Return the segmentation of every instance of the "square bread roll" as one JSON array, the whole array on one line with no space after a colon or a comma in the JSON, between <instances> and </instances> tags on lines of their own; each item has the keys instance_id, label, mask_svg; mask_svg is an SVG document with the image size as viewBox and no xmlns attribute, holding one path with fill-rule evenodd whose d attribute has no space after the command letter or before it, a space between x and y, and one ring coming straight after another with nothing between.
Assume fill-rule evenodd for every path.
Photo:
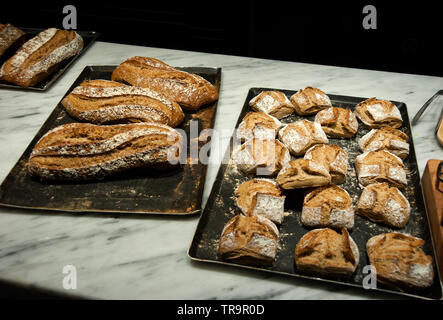
<instances>
[{"instance_id":1,"label":"square bread roll","mask_svg":"<svg viewBox=\"0 0 443 320\"><path fill-rule=\"evenodd\" d=\"M296 93L291 96L290 100L294 106L295 110L298 115L311 115L316 113L321 110L328 108L332 106L330 99L323 91L317 88L309 87L300 90Z\"/></svg>"},{"instance_id":2,"label":"square bread roll","mask_svg":"<svg viewBox=\"0 0 443 320\"><path fill-rule=\"evenodd\" d=\"M293 106L291 102L283 92L277 91L264 91L259 94L250 100L249 105L254 111L260 111L273 116L278 119L281 119L290 115L295 111Z\"/></svg>"},{"instance_id":3,"label":"square bread roll","mask_svg":"<svg viewBox=\"0 0 443 320\"><path fill-rule=\"evenodd\" d=\"M349 138L353 136L357 133L358 129L358 123L357 119L355 115L350 109L344 108L335 107L331 107L324 110L319 111L316 115L314 121L320 124L322 128L326 134L328 138Z\"/></svg>"},{"instance_id":4,"label":"square bread roll","mask_svg":"<svg viewBox=\"0 0 443 320\"><path fill-rule=\"evenodd\" d=\"M374 97L361 102L355 107L355 113L358 118L362 121L365 126L372 129L375 128L380 128L386 126L394 128L399 128L402 124L402 118L399 110L396 105L391 102L386 100L377 99Z\"/></svg>"},{"instance_id":5,"label":"square bread roll","mask_svg":"<svg viewBox=\"0 0 443 320\"><path fill-rule=\"evenodd\" d=\"M409 138L408 135L397 129L392 128L388 127L383 127L379 129L373 129L361 138L359 139L358 144L361 151L364 152L383 150L388 151L395 155L404 160L409 154L409 145L407 142Z\"/></svg>"},{"instance_id":6,"label":"square bread roll","mask_svg":"<svg viewBox=\"0 0 443 320\"><path fill-rule=\"evenodd\" d=\"M327 169L319 163L305 159L298 159L291 161L279 172L276 180L280 187L286 190L293 189L314 187L328 185L331 183L331 177Z\"/></svg>"},{"instance_id":7,"label":"square bread roll","mask_svg":"<svg viewBox=\"0 0 443 320\"><path fill-rule=\"evenodd\" d=\"M346 175L348 166L348 156L346 152L341 148L337 145L318 144L313 146L305 153L304 158L309 160L314 161L324 166L329 172L331 176L331 182L334 184L339 184L343 183L346 179Z\"/></svg>"}]
</instances>

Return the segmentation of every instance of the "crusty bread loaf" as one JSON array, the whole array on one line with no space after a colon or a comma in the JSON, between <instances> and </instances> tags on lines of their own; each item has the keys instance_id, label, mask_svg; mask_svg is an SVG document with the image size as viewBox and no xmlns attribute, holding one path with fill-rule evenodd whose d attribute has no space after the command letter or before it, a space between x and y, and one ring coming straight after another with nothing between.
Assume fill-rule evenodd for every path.
<instances>
[{"instance_id":1,"label":"crusty bread loaf","mask_svg":"<svg viewBox=\"0 0 443 320\"><path fill-rule=\"evenodd\" d=\"M276 180L280 187L287 190L290 189L305 188L321 186L327 185L331 183L331 177L327 169L320 164L310 160L304 159L297 159L289 162L278 174Z\"/></svg>"},{"instance_id":2,"label":"crusty bread loaf","mask_svg":"<svg viewBox=\"0 0 443 320\"><path fill-rule=\"evenodd\" d=\"M19 41L26 34L21 30L8 23L6 24L1 24L0 22L0 57L10 48L14 46L18 40Z\"/></svg>"},{"instance_id":3,"label":"crusty bread loaf","mask_svg":"<svg viewBox=\"0 0 443 320\"><path fill-rule=\"evenodd\" d=\"M304 226L311 227L328 227L338 229L345 228L352 229L354 225L354 211L351 198L347 191L335 185L331 185L327 186L316 188L307 194L304 199L301 217L301 221Z\"/></svg>"},{"instance_id":4,"label":"crusty bread loaf","mask_svg":"<svg viewBox=\"0 0 443 320\"><path fill-rule=\"evenodd\" d=\"M127 59L116 68L112 75L112 80L124 82L136 86L149 88L166 96L178 103L185 109L190 110L196 110L202 106L213 102L217 100L219 95L217 89L209 82L203 78L197 75L178 70L157 59L146 57L135 56Z\"/></svg>"},{"instance_id":5,"label":"crusty bread loaf","mask_svg":"<svg viewBox=\"0 0 443 320\"><path fill-rule=\"evenodd\" d=\"M305 153L304 158L309 160L314 161L322 165L330 172L331 178L333 184L340 184L344 182L346 178L347 169L348 165L348 156L346 152L341 148L337 145L318 144L313 146Z\"/></svg>"},{"instance_id":6,"label":"crusty bread loaf","mask_svg":"<svg viewBox=\"0 0 443 320\"><path fill-rule=\"evenodd\" d=\"M370 263L376 269L377 281L391 287L398 289L422 289L430 287L433 282L434 274L433 265L431 256L425 254L422 249L425 241L407 234L392 232L377 235L371 238L367 241L366 248Z\"/></svg>"},{"instance_id":7,"label":"crusty bread loaf","mask_svg":"<svg viewBox=\"0 0 443 320\"><path fill-rule=\"evenodd\" d=\"M259 265L268 265L273 263L277 254L279 233L277 228L273 222L266 218L256 215L237 215L228 221L223 230L219 242L219 253L222 259L240 263Z\"/></svg>"},{"instance_id":8,"label":"crusty bread loaf","mask_svg":"<svg viewBox=\"0 0 443 320\"><path fill-rule=\"evenodd\" d=\"M296 156L301 156L312 146L318 144L328 144L328 138L319 124L311 121L305 120L300 120L284 126L278 133L279 138L282 142L288 149L290 153Z\"/></svg>"},{"instance_id":9,"label":"crusty bread loaf","mask_svg":"<svg viewBox=\"0 0 443 320\"><path fill-rule=\"evenodd\" d=\"M408 156L409 152L409 145L406 141L409 139L408 135L397 129L389 127L383 127L379 129L373 129L361 138L358 142L360 149L364 152L383 150L386 150L394 154L402 159L404 159Z\"/></svg>"},{"instance_id":10,"label":"crusty bread loaf","mask_svg":"<svg viewBox=\"0 0 443 320\"><path fill-rule=\"evenodd\" d=\"M372 184L365 187L357 203L357 213L362 216L366 217L370 220L376 222L386 224L386 225L398 228L402 228L408 223L411 208L409 202L400 190L395 187L391 187L388 183L375 183L377 184Z\"/></svg>"},{"instance_id":11,"label":"crusty bread loaf","mask_svg":"<svg viewBox=\"0 0 443 320\"><path fill-rule=\"evenodd\" d=\"M353 136L357 133L358 129L358 123L357 119L355 115L350 109L344 108L335 107L331 107L324 110L318 112L315 117L315 122L319 123L326 134L328 138L349 138Z\"/></svg>"},{"instance_id":12,"label":"crusty bread loaf","mask_svg":"<svg viewBox=\"0 0 443 320\"><path fill-rule=\"evenodd\" d=\"M356 270L359 260L359 251L357 246L344 227L341 235L332 229L326 228L311 230L302 237L297 244L295 250L295 262L298 271L302 273L335 277L342 277L351 275Z\"/></svg>"},{"instance_id":13,"label":"crusty bread loaf","mask_svg":"<svg viewBox=\"0 0 443 320\"><path fill-rule=\"evenodd\" d=\"M28 41L9 59L3 64L0 70L0 80L2 80L26 87L33 86L46 78L55 71L61 62L79 53L83 47L83 40L81 36L74 31L61 30L54 28L50 28L41 32L36 36Z\"/></svg>"},{"instance_id":14,"label":"crusty bread loaf","mask_svg":"<svg viewBox=\"0 0 443 320\"><path fill-rule=\"evenodd\" d=\"M30 174L45 180L82 180L99 178L119 172L142 167L158 169L169 168L178 164L179 155L183 141L182 136L176 130L164 125L152 123L143 123L102 126L85 123L72 123L59 126L46 133L36 144L29 158L28 169Z\"/></svg>"},{"instance_id":15,"label":"crusty bread loaf","mask_svg":"<svg viewBox=\"0 0 443 320\"><path fill-rule=\"evenodd\" d=\"M238 127L236 131L236 138L242 141L246 141L253 138L262 139L269 139L273 140L276 136L279 129L282 125L280 121L276 118L263 112L249 112L242 120Z\"/></svg>"},{"instance_id":16,"label":"crusty bread loaf","mask_svg":"<svg viewBox=\"0 0 443 320\"><path fill-rule=\"evenodd\" d=\"M260 111L273 116L278 119L281 119L288 116L294 112L294 108L291 102L283 92L277 91L262 91L262 92L250 100L249 105L252 109L256 111Z\"/></svg>"},{"instance_id":17,"label":"crusty bread loaf","mask_svg":"<svg viewBox=\"0 0 443 320\"><path fill-rule=\"evenodd\" d=\"M311 115L316 113L321 110L328 108L332 106L330 99L323 91L317 88L309 87L304 88L306 89L301 89L296 93L291 96L290 100L294 106L295 110L298 115Z\"/></svg>"},{"instance_id":18,"label":"crusty bread loaf","mask_svg":"<svg viewBox=\"0 0 443 320\"><path fill-rule=\"evenodd\" d=\"M386 126L394 128L399 128L402 124L402 118L399 110L391 101L378 99L374 97L361 102L355 107L355 113L358 118L369 128L380 128Z\"/></svg>"},{"instance_id":19,"label":"crusty bread loaf","mask_svg":"<svg viewBox=\"0 0 443 320\"><path fill-rule=\"evenodd\" d=\"M105 80L90 80L82 83L61 101L63 105L71 116L80 120L97 124L118 123L145 122L154 122L174 127L178 126L184 119L183 111L179 105L161 94L149 89L145 88L130 86L117 82Z\"/></svg>"}]
</instances>

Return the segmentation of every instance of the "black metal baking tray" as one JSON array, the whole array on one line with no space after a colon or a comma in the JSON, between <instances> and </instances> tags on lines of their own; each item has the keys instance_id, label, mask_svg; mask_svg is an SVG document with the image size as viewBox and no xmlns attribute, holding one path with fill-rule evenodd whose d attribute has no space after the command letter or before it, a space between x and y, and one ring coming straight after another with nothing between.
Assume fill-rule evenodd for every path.
<instances>
[{"instance_id":1,"label":"black metal baking tray","mask_svg":"<svg viewBox=\"0 0 443 320\"><path fill-rule=\"evenodd\" d=\"M82 50L76 55L62 62L59 66L56 72L55 72L50 75L44 80L37 84L33 86L28 87L24 87L3 81L0 81L0 88L15 89L37 91L45 91L50 88L57 79L62 76L65 71L73 64L75 60L79 58L92 44L99 37L99 33L95 31L79 31L75 30L78 34L82 36L84 42L84 46ZM46 29L40 28L20 28L25 34L25 41L27 41ZM2 61L5 61L16 52L10 52L9 56L2 56Z\"/></svg>"},{"instance_id":2,"label":"black metal baking tray","mask_svg":"<svg viewBox=\"0 0 443 320\"><path fill-rule=\"evenodd\" d=\"M56 107L3 182L0 187L0 205L20 208L82 212L110 212L144 214L188 215L200 213L207 166L199 161L198 164L183 164L178 168L162 172L152 172L144 170L135 170L108 177L102 180L76 183L72 182L60 183L44 183L32 178L27 174L26 165L29 155L37 141L49 130L59 125L78 121L69 116L59 102ZM200 108L197 112L185 112L184 122L179 128L183 129L187 135L187 155L189 160L190 152L189 144L191 120L198 121L198 128L199 134L203 129L213 128L216 112L217 102ZM81 73L66 94L70 92L83 81L89 79L110 79L112 72L116 66L87 66ZM210 68L196 67L194 68L179 68L185 71L197 74L214 84L219 92L221 77L221 68ZM199 142L199 150L205 143Z\"/></svg>"},{"instance_id":3,"label":"black metal baking tray","mask_svg":"<svg viewBox=\"0 0 443 320\"><path fill-rule=\"evenodd\" d=\"M406 227L399 230L380 225L356 215L354 229L349 233L359 247L360 257L358 268L352 277L348 279L332 279L303 275L297 271L294 261L294 250L298 241L309 230L301 225L300 218L304 194L298 190L286 192L285 212L289 213L280 227L280 248L273 266L254 267L223 261L217 253L219 237L226 222L232 217L240 212L235 205L233 192L236 186L250 178L239 172L231 162L221 165L210 195L197 227L195 234L188 252L189 257L194 260L208 262L276 273L290 276L317 280L348 285L363 288L363 279L367 274L363 274L363 267L369 263L365 247L366 242L370 237L382 233L394 231L405 232L425 240L424 252L433 256L435 261L435 253L424 203L410 125L406 105L401 102L391 101L399 107L403 120L402 130L410 137L410 155L404 162L407 169L408 186L404 192L411 205L411 214L410 219ZM340 186L347 190L351 196L355 205L362 191L358 185L355 168L355 157L360 154L357 140L369 131L359 122L359 129L356 137L349 139L329 139L329 144L337 144L349 154L349 164L346 182ZM433 286L429 289L418 291L396 291L378 284L375 290L395 293L422 298L437 299L442 299L442 289L437 270L434 264L435 277ZM289 97L297 91L263 88L251 88L248 94L236 126L237 127L247 112L251 111L248 104L249 100L264 90L279 90L283 92ZM334 106L351 108L367 98L333 95L329 95ZM282 120L285 124L303 118L295 114ZM224 159L230 159L233 139ZM313 121L314 116L304 118Z\"/></svg>"}]
</instances>

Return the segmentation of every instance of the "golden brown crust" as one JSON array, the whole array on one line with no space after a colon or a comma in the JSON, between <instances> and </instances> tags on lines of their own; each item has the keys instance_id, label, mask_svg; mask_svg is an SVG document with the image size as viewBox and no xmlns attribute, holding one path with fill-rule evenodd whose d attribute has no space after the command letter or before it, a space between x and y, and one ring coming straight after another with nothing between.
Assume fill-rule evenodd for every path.
<instances>
[{"instance_id":1,"label":"golden brown crust","mask_svg":"<svg viewBox=\"0 0 443 320\"><path fill-rule=\"evenodd\" d=\"M331 183L331 177L328 171L322 165L310 160L304 159L295 159L297 160L290 161L279 173L276 180L280 187L287 190L290 189L305 188L321 186L328 185Z\"/></svg>"},{"instance_id":2,"label":"golden brown crust","mask_svg":"<svg viewBox=\"0 0 443 320\"><path fill-rule=\"evenodd\" d=\"M346 178L347 169L348 165L348 156L346 152L337 145L332 145L321 144L311 147L305 154L304 159L312 160L324 166L330 173L333 184L340 184L344 182Z\"/></svg>"},{"instance_id":3,"label":"golden brown crust","mask_svg":"<svg viewBox=\"0 0 443 320\"><path fill-rule=\"evenodd\" d=\"M294 107L291 102L286 96L283 92L277 91L262 91L261 93L250 100L249 105L252 109L256 111L260 111L273 116L278 119L281 119L293 113L294 111Z\"/></svg>"},{"instance_id":4,"label":"golden brown crust","mask_svg":"<svg viewBox=\"0 0 443 320\"><path fill-rule=\"evenodd\" d=\"M276 118L270 115L260 111L261 112L250 112L246 114L242 121L237 129L236 134L237 138L242 141L246 141L253 138L262 139L275 139L276 136L279 129L282 125L280 121Z\"/></svg>"},{"instance_id":5,"label":"golden brown crust","mask_svg":"<svg viewBox=\"0 0 443 320\"><path fill-rule=\"evenodd\" d=\"M391 102L386 100L377 99L374 97L361 102L355 107L355 113L358 118L364 123L366 127L371 128L380 128L386 126L394 128L399 128L402 124L402 118L400 112L396 106Z\"/></svg>"},{"instance_id":6,"label":"golden brown crust","mask_svg":"<svg viewBox=\"0 0 443 320\"><path fill-rule=\"evenodd\" d=\"M321 90L317 88L309 87L304 88L306 89L301 89L296 93L291 96L290 100L294 106L295 110L298 115L311 115L316 113L321 110L328 108L332 106L331 102L328 96Z\"/></svg>"},{"instance_id":7,"label":"golden brown crust","mask_svg":"<svg viewBox=\"0 0 443 320\"><path fill-rule=\"evenodd\" d=\"M349 138L353 136L357 133L358 129L358 122L354 113L349 109L334 107L330 107L317 113L315 117L315 122L318 122L328 137L333 138Z\"/></svg>"},{"instance_id":8,"label":"golden brown crust","mask_svg":"<svg viewBox=\"0 0 443 320\"><path fill-rule=\"evenodd\" d=\"M361 138L358 142L360 149L364 152L383 150L386 150L394 154L402 159L404 159L408 156L409 152L409 145L406 141L409 139L408 135L397 129L389 127L383 127L379 129L373 129Z\"/></svg>"},{"instance_id":9,"label":"golden brown crust","mask_svg":"<svg viewBox=\"0 0 443 320\"><path fill-rule=\"evenodd\" d=\"M1 24L0 22L0 57L4 54L7 49L12 47L17 41L25 35L25 33L21 30L8 23L6 24Z\"/></svg>"}]
</instances>

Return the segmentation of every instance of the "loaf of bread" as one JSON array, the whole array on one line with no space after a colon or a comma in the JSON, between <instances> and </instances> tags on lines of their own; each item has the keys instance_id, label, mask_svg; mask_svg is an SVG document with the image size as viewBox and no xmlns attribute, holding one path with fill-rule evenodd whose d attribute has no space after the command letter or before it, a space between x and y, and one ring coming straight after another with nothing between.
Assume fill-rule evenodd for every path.
<instances>
[{"instance_id":1,"label":"loaf of bread","mask_svg":"<svg viewBox=\"0 0 443 320\"><path fill-rule=\"evenodd\" d=\"M278 185L274 180L261 178L255 178L242 183L235 190L236 204L244 214L255 214L263 216L278 224L282 223L284 216L284 206L285 196L282 195L282 191Z\"/></svg>"},{"instance_id":2,"label":"loaf of bread","mask_svg":"<svg viewBox=\"0 0 443 320\"><path fill-rule=\"evenodd\" d=\"M327 169L320 164L310 160L304 159L297 159L289 162L278 174L276 180L280 187L287 190L290 189L307 188L327 185L331 183L331 177Z\"/></svg>"},{"instance_id":3,"label":"loaf of bread","mask_svg":"<svg viewBox=\"0 0 443 320\"><path fill-rule=\"evenodd\" d=\"M117 67L112 74L112 80L127 83L136 86L148 88L160 93L178 103L186 110L196 110L203 106L213 102L217 100L219 96L217 89L211 83L200 76L176 69L157 59L146 57L134 56L126 60Z\"/></svg>"},{"instance_id":4,"label":"loaf of bread","mask_svg":"<svg viewBox=\"0 0 443 320\"><path fill-rule=\"evenodd\" d=\"M249 140L234 151L233 157L233 161L241 171L247 174L253 174L265 176L270 175L274 175L281 170L282 167L290 161L290 154L286 147L278 140L260 140L255 138Z\"/></svg>"},{"instance_id":5,"label":"loaf of bread","mask_svg":"<svg viewBox=\"0 0 443 320\"><path fill-rule=\"evenodd\" d=\"M276 118L263 112L249 112L242 120L238 127L236 131L236 137L241 141L246 141L253 138L273 140L276 136L279 129L282 125L280 121Z\"/></svg>"},{"instance_id":6,"label":"loaf of bread","mask_svg":"<svg viewBox=\"0 0 443 320\"><path fill-rule=\"evenodd\" d=\"M357 213L360 215L365 217L374 222L385 224L392 227L398 228L402 228L408 223L411 208L409 202L400 190L395 187L391 187L388 183L375 183L365 187L357 203Z\"/></svg>"},{"instance_id":7,"label":"loaf of bread","mask_svg":"<svg viewBox=\"0 0 443 320\"><path fill-rule=\"evenodd\" d=\"M333 230L328 228L310 230L299 241L296 246L295 253L295 261L298 272L314 275L318 275L328 277L344 277L352 275L356 269L359 261L359 252L358 247L345 228L342 229L342 235Z\"/></svg>"},{"instance_id":8,"label":"loaf of bread","mask_svg":"<svg viewBox=\"0 0 443 320\"><path fill-rule=\"evenodd\" d=\"M44 180L83 180L101 178L111 174L135 168L142 168L165 169L178 165L179 155L183 141L182 136L176 130L164 125L152 123L140 123L103 126L86 123L72 123L59 126L46 133L37 143L31 153L28 164L29 173Z\"/></svg>"},{"instance_id":9,"label":"loaf of bread","mask_svg":"<svg viewBox=\"0 0 443 320\"><path fill-rule=\"evenodd\" d=\"M219 242L219 254L223 260L229 260L234 262L255 265L268 265L273 263L277 254L279 233L277 228L273 222L266 218L256 215L237 215L228 221L223 230Z\"/></svg>"},{"instance_id":10,"label":"loaf of bread","mask_svg":"<svg viewBox=\"0 0 443 320\"><path fill-rule=\"evenodd\" d=\"M262 91L262 92L250 100L249 105L252 109L256 111L260 111L273 116L278 119L281 119L288 116L294 112L294 107L290 101L284 93L279 91Z\"/></svg>"},{"instance_id":11,"label":"loaf of bread","mask_svg":"<svg viewBox=\"0 0 443 320\"><path fill-rule=\"evenodd\" d=\"M311 121L305 120L300 120L293 123L286 125L281 129L279 130L278 135L281 142L287 147L291 154L295 156L302 156L308 149L314 145L319 144L328 144L328 138L319 124Z\"/></svg>"},{"instance_id":12,"label":"loaf of bread","mask_svg":"<svg viewBox=\"0 0 443 320\"><path fill-rule=\"evenodd\" d=\"M319 123L326 134L328 138L349 138L353 136L357 133L358 129L358 123L357 119L355 115L350 109L345 108L333 107L328 108L318 112L315 117L315 122Z\"/></svg>"},{"instance_id":13,"label":"loaf of bread","mask_svg":"<svg viewBox=\"0 0 443 320\"><path fill-rule=\"evenodd\" d=\"M370 264L376 268L377 281L390 287L397 289L422 289L430 287L433 283L434 275L433 264L433 260L431 256L425 254L422 249L425 241L407 234L392 232L376 235L368 240L366 246Z\"/></svg>"},{"instance_id":14,"label":"loaf of bread","mask_svg":"<svg viewBox=\"0 0 443 320\"><path fill-rule=\"evenodd\" d=\"M304 88L306 89L301 89L296 93L291 96L290 100L294 106L295 110L298 115L311 115L316 113L322 110L333 106L330 99L324 92L317 88L309 87Z\"/></svg>"},{"instance_id":15,"label":"loaf of bread","mask_svg":"<svg viewBox=\"0 0 443 320\"><path fill-rule=\"evenodd\" d=\"M318 144L312 147L305 153L304 158L318 163L325 167L329 171L331 178L333 184L340 184L344 182L346 178L347 169L348 165L348 156L346 152L341 148L337 145Z\"/></svg>"},{"instance_id":16,"label":"loaf of bread","mask_svg":"<svg viewBox=\"0 0 443 320\"><path fill-rule=\"evenodd\" d=\"M369 128L380 128L386 126L394 128L399 128L402 124L402 118L399 110L391 101L378 99L374 97L361 102L355 107L355 112L357 117Z\"/></svg>"},{"instance_id":17,"label":"loaf of bread","mask_svg":"<svg viewBox=\"0 0 443 320\"><path fill-rule=\"evenodd\" d=\"M121 83L107 80L90 80L82 83L63 99L62 103L68 113L75 118L83 121L98 124L145 122L153 122L175 127L181 124L184 118L184 114L181 108L177 103L158 93L150 89L125 85Z\"/></svg>"},{"instance_id":18,"label":"loaf of bread","mask_svg":"<svg viewBox=\"0 0 443 320\"><path fill-rule=\"evenodd\" d=\"M373 183L386 182L393 186L400 188L404 188L407 184L407 181L405 167L401 159L395 155L385 150L378 151L372 151L364 153L356 157L355 164L357 170L357 174L359 182L363 187Z\"/></svg>"},{"instance_id":19,"label":"loaf of bread","mask_svg":"<svg viewBox=\"0 0 443 320\"><path fill-rule=\"evenodd\" d=\"M389 127L383 127L379 129L373 129L361 138L358 142L360 149L364 152L383 150L386 150L394 154L402 159L404 159L408 156L409 152L409 145L406 141L409 139L408 135L397 129Z\"/></svg>"},{"instance_id":20,"label":"loaf of bread","mask_svg":"<svg viewBox=\"0 0 443 320\"><path fill-rule=\"evenodd\" d=\"M33 86L45 79L51 74L56 71L60 64L67 59L79 53L83 47L83 40L81 36L74 31L61 30L54 28L50 28L41 32L36 36L29 40L10 58L3 64L0 70L0 80L2 80L26 87Z\"/></svg>"},{"instance_id":21,"label":"loaf of bread","mask_svg":"<svg viewBox=\"0 0 443 320\"><path fill-rule=\"evenodd\" d=\"M304 226L311 227L328 227L338 229L346 228L348 229L352 229L354 225L354 211L351 198L347 191L335 185L330 185L328 186L320 187L316 188L307 194L304 199L301 217L301 221Z\"/></svg>"},{"instance_id":22,"label":"loaf of bread","mask_svg":"<svg viewBox=\"0 0 443 320\"><path fill-rule=\"evenodd\" d=\"M0 57L9 49L13 47L19 42L25 38L23 36L26 34L21 30L8 23L6 24L1 24L0 22Z\"/></svg>"}]
</instances>

